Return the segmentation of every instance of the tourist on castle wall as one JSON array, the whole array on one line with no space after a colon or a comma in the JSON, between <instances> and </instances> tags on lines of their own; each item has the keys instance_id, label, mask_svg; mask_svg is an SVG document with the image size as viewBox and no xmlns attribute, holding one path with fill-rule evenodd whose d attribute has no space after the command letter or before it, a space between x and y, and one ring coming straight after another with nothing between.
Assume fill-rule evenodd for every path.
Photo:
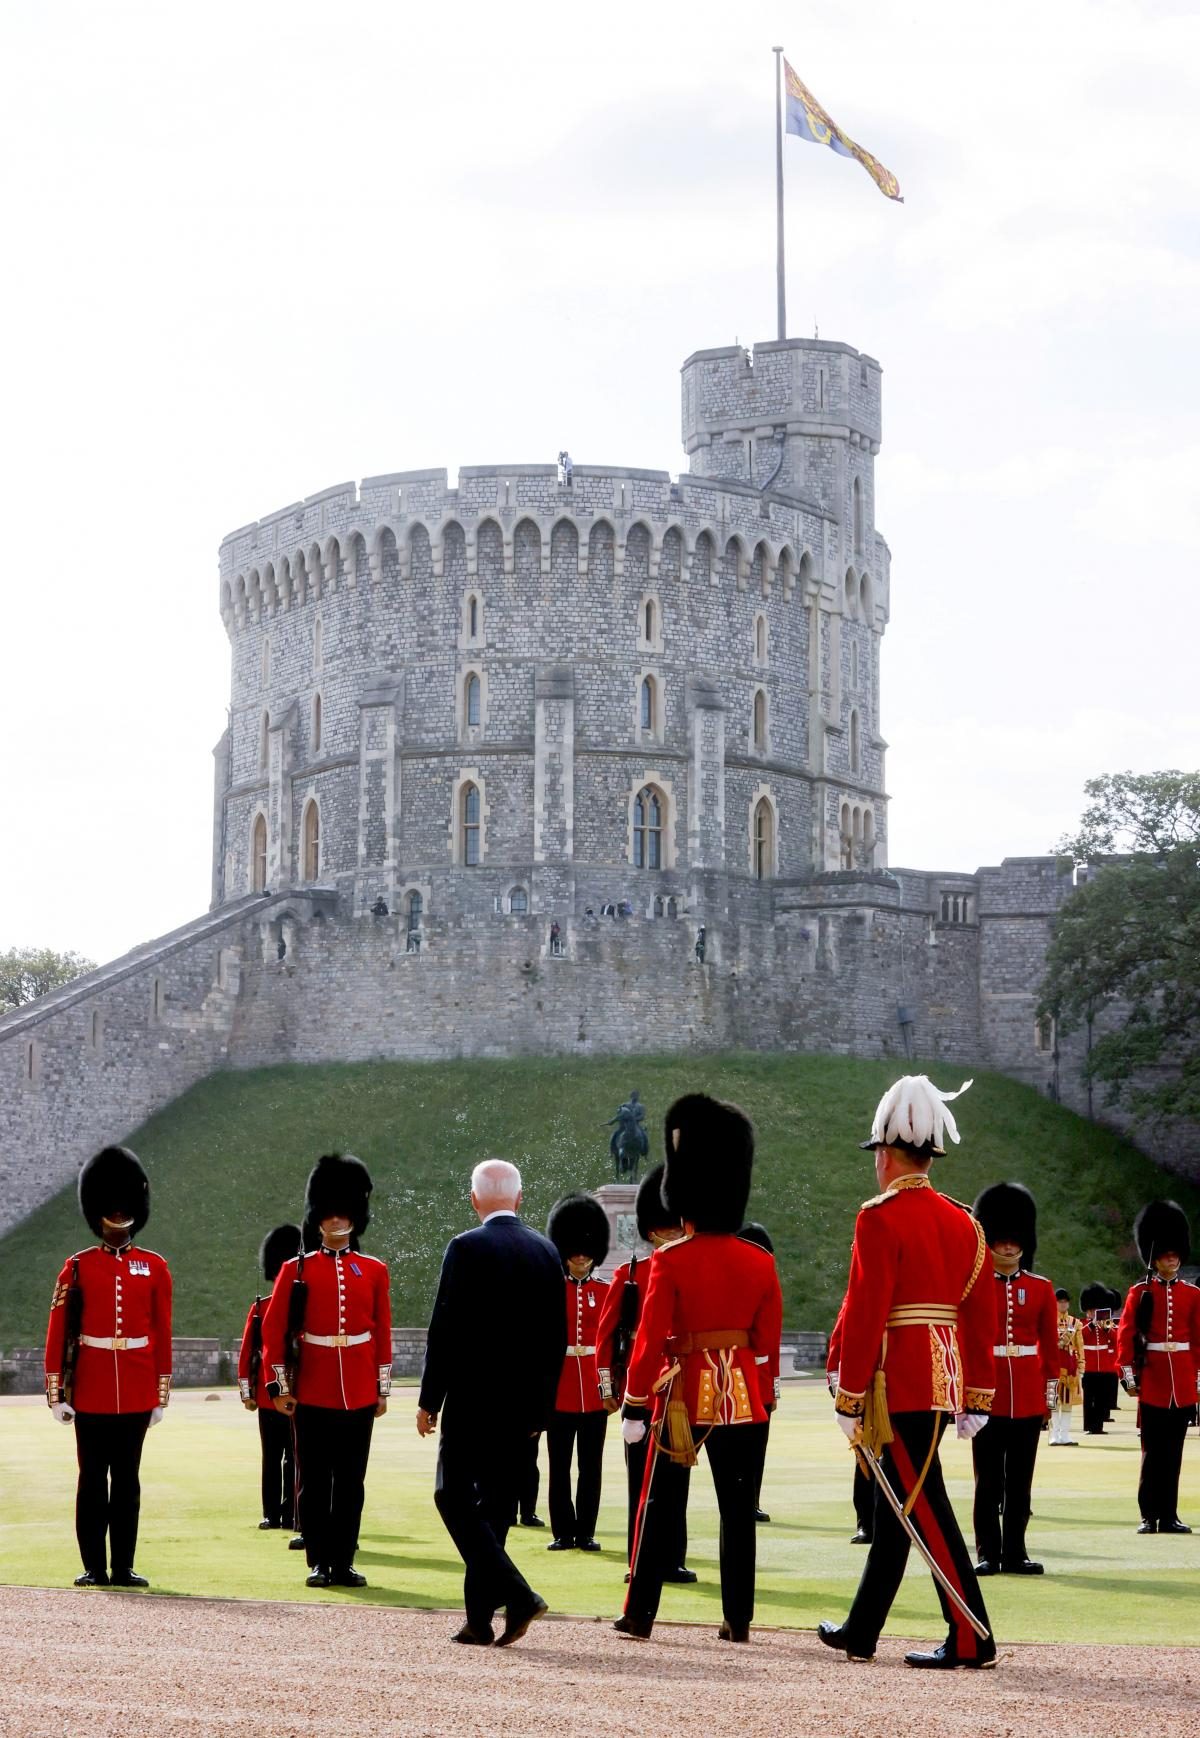
<instances>
[{"instance_id":1,"label":"tourist on castle wall","mask_svg":"<svg viewBox=\"0 0 1200 1738\"><path fill-rule=\"evenodd\" d=\"M249 1310L239 1350L238 1385L243 1407L257 1415L261 1460L261 1531L295 1527L295 1420L277 1411L267 1390L268 1370L263 1355L263 1324L268 1300L256 1294ZM259 1264L269 1292L284 1262L298 1254L301 1246L301 1228L287 1224L276 1227L265 1236L259 1251Z\"/></svg>"},{"instance_id":2,"label":"tourist on castle wall","mask_svg":"<svg viewBox=\"0 0 1200 1738\"><path fill-rule=\"evenodd\" d=\"M601 1549L594 1536L601 1494L603 1453L608 1415L601 1396L597 1352L602 1311L608 1292L608 1284L593 1277L593 1268L604 1261L610 1245L607 1213L593 1196L580 1192L563 1198L551 1210L546 1230L560 1257L566 1281L565 1316L567 1341L553 1410L547 1432L549 1475L548 1504L553 1537L547 1549L596 1552ZM572 1498L572 1461L577 1458L577 1484Z\"/></svg>"},{"instance_id":3,"label":"tourist on castle wall","mask_svg":"<svg viewBox=\"0 0 1200 1738\"><path fill-rule=\"evenodd\" d=\"M74 1423L79 1471L76 1506L76 1533L83 1569L75 1586L147 1587L148 1581L134 1569L140 1507L140 1462L147 1428L161 1420L170 1396L172 1361L172 1281L164 1258L133 1243L149 1218L149 1182L139 1161L129 1149L111 1146L88 1160L78 1175L79 1209L100 1243L69 1258L58 1275L50 1309L45 1352L46 1399L56 1420Z\"/></svg>"}]
</instances>

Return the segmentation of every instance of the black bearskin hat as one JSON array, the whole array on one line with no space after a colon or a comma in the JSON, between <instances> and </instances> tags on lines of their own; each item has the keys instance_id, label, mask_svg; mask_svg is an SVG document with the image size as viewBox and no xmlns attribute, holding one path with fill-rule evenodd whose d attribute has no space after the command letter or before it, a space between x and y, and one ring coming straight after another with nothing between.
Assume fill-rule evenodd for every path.
<instances>
[{"instance_id":1,"label":"black bearskin hat","mask_svg":"<svg viewBox=\"0 0 1200 1738\"><path fill-rule=\"evenodd\" d=\"M78 1200L84 1219L97 1237L102 1235L101 1218L116 1209L131 1217L130 1237L135 1239L148 1221L150 1204L148 1179L137 1156L125 1147L106 1147L85 1162L78 1177Z\"/></svg>"},{"instance_id":2,"label":"black bearskin hat","mask_svg":"<svg viewBox=\"0 0 1200 1738\"><path fill-rule=\"evenodd\" d=\"M327 1154L319 1158L309 1177L307 1185L304 1218L316 1227L327 1217L342 1214L350 1218L355 1235L361 1236L370 1222L369 1199L373 1186L369 1172L361 1160L350 1154Z\"/></svg>"},{"instance_id":3,"label":"black bearskin hat","mask_svg":"<svg viewBox=\"0 0 1200 1738\"><path fill-rule=\"evenodd\" d=\"M972 1211L982 1226L989 1248L1000 1242L1014 1242L1022 1248L1022 1267L1032 1272L1037 1240L1037 1214L1035 1199L1026 1187L1018 1183L1002 1183L985 1188L976 1199Z\"/></svg>"},{"instance_id":4,"label":"black bearskin hat","mask_svg":"<svg viewBox=\"0 0 1200 1738\"><path fill-rule=\"evenodd\" d=\"M1140 1255L1147 1268L1151 1267L1157 1258L1168 1252L1177 1252L1182 1264L1188 1262L1191 1253L1189 1224L1183 1209L1172 1200L1157 1200L1144 1206L1134 1222L1133 1233Z\"/></svg>"},{"instance_id":5,"label":"black bearskin hat","mask_svg":"<svg viewBox=\"0 0 1200 1738\"><path fill-rule=\"evenodd\" d=\"M559 1200L552 1208L547 1223L546 1234L555 1246L564 1265L571 1256L589 1256L595 1266L604 1262L608 1252L610 1239L609 1222L604 1209L594 1196L584 1192L576 1192Z\"/></svg>"},{"instance_id":6,"label":"black bearskin hat","mask_svg":"<svg viewBox=\"0 0 1200 1738\"><path fill-rule=\"evenodd\" d=\"M1080 1295L1080 1307L1085 1313L1090 1310L1107 1309L1112 1308L1112 1293L1102 1282L1094 1282L1082 1288Z\"/></svg>"},{"instance_id":7,"label":"black bearskin hat","mask_svg":"<svg viewBox=\"0 0 1200 1738\"><path fill-rule=\"evenodd\" d=\"M660 1163L650 1169L640 1183L636 1199L636 1218L639 1237L645 1242L649 1241L651 1232L678 1226L679 1222L664 1205L662 1195L662 1185L666 1167Z\"/></svg>"},{"instance_id":8,"label":"black bearskin hat","mask_svg":"<svg viewBox=\"0 0 1200 1738\"><path fill-rule=\"evenodd\" d=\"M748 1221L740 1228L738 1235L742 1240L755 1244L769 1254L774 1256L774 1244L767 1230L759 1222Z\"/></svg>"},{"instance_id":9,"label":"black bearskin hat","mask_svg":"<svg viewBox=\"0 0 1200 1738\"><path fill-rule=\"evenodd\" d=\"M1119 1289L1110 1287L1106 1288L1108 1296L1108 1301L1115 1312L1119 1315L1123 1307L1123 1299L1122 1294Z\"/></svg>"},{"instance_id":10,"label":"black bearskin hat","mask_svg":"<svg viewBox=\"0 0 1200 1738\"><path fill-rule=\"evenodd\" d=\"M266 1282L272 1285L284 1263L298 1254L301 1247L301 1229L293 1224L284 1224L273 1229L264 1238L259 1251L259 1262Z\"/></svg>"},{"instance_id":11,"label":"black bearskin hat","mask_svg":"<svg viewBox=\"0 0 1200 1738\"><path fill-rule=\"evenodd\" d=\"M749 1196L754 1152L754 1132L750 1120L738 1106L700 1094L689 1094L677 1099L665 1115L666 1164L661 1196L672 1217L691 1223L699 1232L735 1235L742 1225Z\"/></svg>"}]
</instances>

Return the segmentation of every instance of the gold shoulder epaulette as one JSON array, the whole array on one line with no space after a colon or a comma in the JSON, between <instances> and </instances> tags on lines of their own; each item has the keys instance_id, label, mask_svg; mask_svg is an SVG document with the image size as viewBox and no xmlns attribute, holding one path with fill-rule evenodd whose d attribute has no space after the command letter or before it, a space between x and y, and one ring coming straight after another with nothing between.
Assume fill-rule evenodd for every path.
<instances>
[{"instance_id":1,"label":"gold shoulder epaulette","mask_svg":"<svg viewBox=\"0 0 1200 1738\"><path fill-rule=\"evenodd\" d=\"M965 1212L970 1216L974 1216L971 1206L956 1199L942 1192L942 1198L951 1204L959 1208Z\"/></svg>"},{"instance_id":2,"label":"gold shoulder epaulette","mask_svg":"<svg viewBox=\"0 0 1200 1738\"><path fill-rule=\"evenodd\" d=\"M654 1256L661 1256L667 1254L670 1250L682 1248L692 1240L691 1233L675 1240L669 1244L663 1245L657 1248L652 1252Z\"/></svg>"},{"instance_id":3,"label":"gold shoulder epaulette","mask_svg":"<svg viewBox=\"0 0 1200 1738\"><path fill-rule=\"evenodd\" d=\"M893 1190L886 1190L862 1202L860 1210L876 1207L890 1200L898 1199L898 1193Z\"/></svg>"}]
</instances>

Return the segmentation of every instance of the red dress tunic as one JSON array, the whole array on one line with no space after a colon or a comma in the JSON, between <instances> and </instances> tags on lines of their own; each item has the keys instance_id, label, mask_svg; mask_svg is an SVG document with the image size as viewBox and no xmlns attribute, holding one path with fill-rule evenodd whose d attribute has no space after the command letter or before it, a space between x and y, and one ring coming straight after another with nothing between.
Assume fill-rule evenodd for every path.
<instances>
[{"instance_id":1,"label":"red dress tunic","mask_svg":"<svg viewBox=\"0 0 1200 1738\"><path fill-rule=\"evenodd\" d=\"M1166 1282L1157 1277L1133 1286L1126 1299L1118 1330L1118 1361L1127 1386L1132 1388L1137 1304L1148 1290L1153 1300L1145 1361L1137 1391L1142 1401L1151 1406L1188 1408L1196 1404L1200 1363L1200 1288L1178 1279Z\"/></svg>"},{"instance_id":2,"label":"red dress tunic","mask_svg":"<svg viewBox=\"0 0 1200 1738\"><path fill-rule=\"evenodd\" d=\"M78 1261L83 1307L72 1402L77 1412L113 1414L147 1412L168 1402L172 1368L172 1280L166 1261L156 1253L132 1245L118 1252L103 1244L83 1250L64 1264L56 1283L49 1316L45 1352L46 1388L52 1399L59 1399L66 1325L66 1302L74 1261Z\"/></svg>"},{"instance_id":3,"label":"red dress tunic","mask_svg":"<svg viewBox=\"0 0 1200 1738\"><path fill-rule=\"evenodd\" d=\"M388 1267L375 1257L347 1249L335 1252L323 1249L305 1258L304 1277L308 1290L299 1373L294 1393L299 1404L354 1411L374 1404L390 1390L392 1355ZM269 1378L280 1382L284 1393L288 1392L285 1363L289 1303L299 1260L293 1257L280 1268L264 1318L264 1364Z\"/></svg>"},{"instance_id":4,"label":"red dress tunic","mask_svg":"<svg viewBox=\"0 0 1200 1738\"><path fill-rule=\"evenodd\" d=\"M270 1373L265 1354L265 1339L260 1342L261 1355L259 1361L256 1384L252 1393L250 1383L250 1368L253 1336L252 1329L256 1311L260 1318L260 1333L270 1299L261 1298L252 1303L249 1309L239 1351L238 1370L238 1380L240 1396L244 1400L253 1399L261 1409L272 1405L266 1386Z\"/></svg>"},{"instance_id":5,"label":"red dress tunic","mask_svg":"<svg viewBox=\"0 0 1200 1738\"><path fill-rule=\"evenodd\" d=\"M995 1296L995 1326L994 1337L996 1388L993 1411L996 1416L1021 1418L1045 1415L1051 1409L1047 1397L1047 1384L1057 1383L1060 1367L1057 1301L1052 1283L1042 1276L1021 1271L1009 1278L996 1273L993 1289Z\"/></svg>"},{"instance_id":6,"label":"red dress tunic","mask_svg":"<svg viewBox=\"0 0 1200 1738\"><path fill-rule=\"evenodd\" d=\"M555 1410L574 1413L590 1413L600 1411L603 1405L600 1388L598 1350L603 1311L610 1289L606 1282L589 1277L579 1282L567 1275L565 1286L565 1299L567 1330L567 1346L555 1401Z\"/></svg>"},{"instance_id":7,"label":"red dress tunic","mask_svg":"<svg viewBox=\"0 0 1200 1738\"><path fill-rule=\"evenodd\" d=\"M1100 1322L1093 1320L1084 1322L1082 1330L1084 1350L1084 1374L1115 1374L1118 1368L1116 1352L1116 1324L1111 1322Z\"/></svg>"}]
</instances>

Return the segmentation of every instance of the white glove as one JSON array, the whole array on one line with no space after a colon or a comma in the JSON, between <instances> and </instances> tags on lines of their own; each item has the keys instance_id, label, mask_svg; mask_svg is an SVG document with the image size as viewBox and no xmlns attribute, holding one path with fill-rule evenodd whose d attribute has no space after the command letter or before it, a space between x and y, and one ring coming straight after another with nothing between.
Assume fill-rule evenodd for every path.
<instances>
[{"instance_id":1,"label":"white glove","mask_svg":"<svg viewBox=\"0 0 1200 1738\"><path fill-rule=\"evenodd\" d=\"M151 1411L148 1429L158 1424L162 1421L164 1414L164 1407L158 1406Z\"/></svg>"},{"instance_id":2,"label":"white glove","mask_svg":"<svg viewBox=\"0 0 1200 1738\"><path fill-rule=\"evenodd\" d=\"M839 1384L840 1374L840 1368L836 1368L831 1370L827 1371L826 1379L828 1388L831 1395L836 1395Z\"/></svg>"},{"instance_id":3,"label":"white glove","mask_svg":"<svg viewBox=\"0 0 1200 1738\"><path fill-rule=\"evenodd\" d=\"M976 1413L960 1413L955 1416L956 1435L959 1440L968 1441L975 1437L988 1421L987 1415Z\"/></svg>"},{"instance_id":4,"label":"white glove","mask_svg":"<svg viewBox=\"0 0 1200 1738\"><path fill-rule=\"evenodd\" d=\"M52 1416L59 1422L63 1424L70 1423L75 1415L74 1409L68 1404L64 1402L59 1402L51 1405Z\"/></svg>"},{"instance_id":5,"label":"white glove","mask_svg":"<svg viewBox=\"0 0 1200 1738\"><path fill-rule=\"evenodd\" d=\"M622 1423L622 1435L624 1442L630 1445L636 1445L644 1440L646 1433L646 1425L644 1421L639 1419L625 1419Z\"/></svg>"},{"instance_id":6,"label":"white glove","mask_svg":"<svg viewBox=\"0 0 1200 1738\"><path fill-rule=\"evenodd\" d=\"M862 1432L862 1421L860 1417L839 1413L835 1414L838 1425L851 1443L854 1444L861 1440Z\"/></svg>"}]
</instances>

